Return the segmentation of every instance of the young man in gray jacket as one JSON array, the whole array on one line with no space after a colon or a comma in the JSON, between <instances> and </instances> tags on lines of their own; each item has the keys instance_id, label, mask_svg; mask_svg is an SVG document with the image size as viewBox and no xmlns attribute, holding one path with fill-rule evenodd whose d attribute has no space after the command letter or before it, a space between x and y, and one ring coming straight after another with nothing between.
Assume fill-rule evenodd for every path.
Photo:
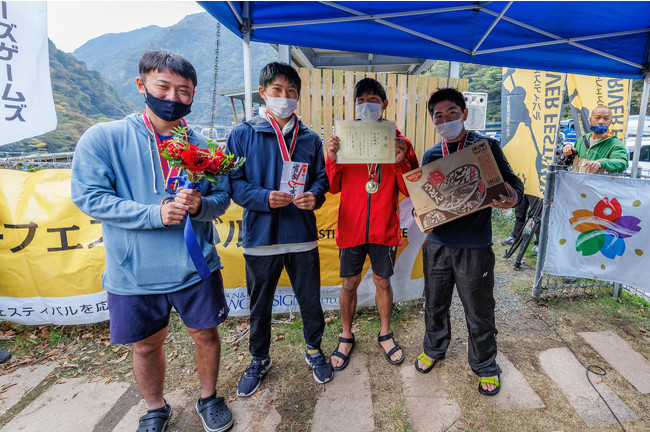
<instances>
[{"instance_id":1,"label":"young man in gray jacket","mask_svg":"<svg viewBox=\"0 0 650 432\"><path fill-rule=\"evenodd\" d=\"M177 310L195 344L195 359L201 385L201 396L195 407L207 432L227 431L233 424L232 416L222 397L216 398L216 386L219 368L220 346L218 327L228 315L220 270L222 266L213 243L213 220L225 212L230 203L228 179L221 177L218 188L205 181L200 191L193 189L181 189L172 201L168 201L167 180L174 172L160 153L159 144L173 135L172 129L185 124L183 117L189 113L197 82L195 69L186 59L168 51L147 51L139 62L138 90L144 97L146 108L142 114L132 114L121 120L92 126L81 138L76 148L72 171L72 199L83 212L101 222L106 258L103 286L107 292L112 343L133 344L133 369L148 410L140 419L138 431L164 431L173 411L163 398L165 367L164 342L167 335L171 308ZM188 216L209 271L201 278L188 252L183 233L183 223ZM205 146L205 139L188 131L188 138L193 144Z\"/></svg>"}]
</instances>

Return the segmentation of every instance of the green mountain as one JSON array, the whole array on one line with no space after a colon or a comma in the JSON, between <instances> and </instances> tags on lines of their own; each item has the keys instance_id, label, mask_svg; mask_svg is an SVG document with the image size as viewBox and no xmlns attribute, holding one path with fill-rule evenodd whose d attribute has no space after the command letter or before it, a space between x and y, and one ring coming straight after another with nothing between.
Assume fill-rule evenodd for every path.
<instances>
[{"instance_id":1,"label":"green mountain","mask_svg":"<svg viewBox=\"0 0 650 432\"><path fill-rule=\"evenodd\" d=\"M49 60L54 103L57 115L57 128L53 131L37 137L27 139L0 147L1 152L64 152L73 151L78 139L89 127L98 122L121 118L135 110L135 106L121 98L98 72L89 70L80 62L71 55L57 49L53 43L49 40Z\"/></svg>"},{"instance_id":2,"label":"green mountain","mask_svg":"<svg viewBox=\"0 0 650 432\"><path fill-rule=\"evenodd\" d=\"M188 122L207 126L210 121L214 75L215 53L217 20L206 12L189 15L175 25L165 28L151 26L124 33L103 35L88 42L73 52L74 56L85 63L88 67L101 73L122 98L134 104L139 110L144 108L143 96L138 93L135 80L138 75L138 62L143 53L150 49L166 49L180 54L193 64L198 74L198 83L191 113L187 118ZM221 31L219 55L217 93L235 90L244 90L243 71L242 41L222 25ZM253 85L257 87L257 74L262 66L277 59L278 53L267 44L251 43ZM217 96L215 125L230 125L233 120L231 104L228 98Z\"/></svg>"}]
</instances>

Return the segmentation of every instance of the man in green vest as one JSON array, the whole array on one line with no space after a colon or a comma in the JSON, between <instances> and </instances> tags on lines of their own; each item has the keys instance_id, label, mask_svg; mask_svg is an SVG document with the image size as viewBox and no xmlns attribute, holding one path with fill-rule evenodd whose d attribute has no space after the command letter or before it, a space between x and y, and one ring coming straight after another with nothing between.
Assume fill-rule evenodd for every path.
<instances>
[{"instance_id":1,"label":"man in green vest","mask_svg":"<svg viewBox=\"0 0 650 432\"><path fill-rule=\"evenodd\" d=\"M614 172L623 172L628 166L627 152L623 144L609 129L612 122L612 110L605 106L598 106L592 111L589 119L591 132L584 135L578 139L575 145L568 144L563 147L563 155L568 156L574 154L582 160L580 172L594 173L606 170ZM575 167L579 159L575 159L572 163Z\"/></svg>"}]
</instances>

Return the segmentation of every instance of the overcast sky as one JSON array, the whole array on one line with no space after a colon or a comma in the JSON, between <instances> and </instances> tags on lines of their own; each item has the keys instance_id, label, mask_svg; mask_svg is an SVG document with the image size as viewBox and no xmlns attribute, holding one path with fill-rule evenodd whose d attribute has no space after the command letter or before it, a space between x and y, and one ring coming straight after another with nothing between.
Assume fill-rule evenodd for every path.
<instances>
[{"instance_id":1,"label":"overcast sky","mask_svg":"<svg viewBox=\"0 0 650 432\"><path fill-rule=\"evenodd\" d=\"M120 33L152 25L164 27L170 26L180 21L187 15L205 11L194 1L60 1L47 1L48 17L48 36L58 48L66 52L72 52L89 40L107 33Z\"/></svg>"}]
</instances>

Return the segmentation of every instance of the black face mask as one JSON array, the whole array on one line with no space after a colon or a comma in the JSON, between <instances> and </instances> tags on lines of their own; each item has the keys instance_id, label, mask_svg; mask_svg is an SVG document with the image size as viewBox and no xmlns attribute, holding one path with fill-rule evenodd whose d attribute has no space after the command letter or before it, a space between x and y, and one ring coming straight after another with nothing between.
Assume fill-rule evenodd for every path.
<instances>
[{"instance_id":1,"label":"black face mask","mask_svg":"<svg viewBox=\"0 0 650 432\"><path fill-rule=\"evenodd\" d=\"M158 98L150 94L145 88L145 102L153 112L155 114L164 121L171 122L178 120L191 112L191 104L184 104L180 102Z\"/></svg>"}]
</instances>

